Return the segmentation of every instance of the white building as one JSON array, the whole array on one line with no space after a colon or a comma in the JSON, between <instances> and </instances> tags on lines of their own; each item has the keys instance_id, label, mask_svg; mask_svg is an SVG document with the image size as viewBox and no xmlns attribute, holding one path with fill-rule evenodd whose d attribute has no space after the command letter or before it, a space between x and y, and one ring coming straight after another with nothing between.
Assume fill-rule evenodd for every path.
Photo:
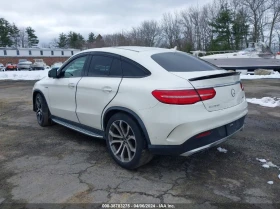
<instances>
[{"instance_id":1,"label":"white building","mask_svg":"<svg viewBox=\"0 0 280 209\"><path fill-rule=\"evenodd\" d=\"M78 49L66 49L52 48L54 49L48 48L1 48L0 46L0 57L43 57L69 57L79 52L81 51Z\"/></svg>"}]
</instances>

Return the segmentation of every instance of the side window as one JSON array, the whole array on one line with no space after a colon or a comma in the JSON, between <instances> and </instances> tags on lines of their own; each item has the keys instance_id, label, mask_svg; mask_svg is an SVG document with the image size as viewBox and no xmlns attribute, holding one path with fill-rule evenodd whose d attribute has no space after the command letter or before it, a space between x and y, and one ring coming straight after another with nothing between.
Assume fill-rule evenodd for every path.
<instances>
[{"instance_id":1,"label":"side window","mask_svg":"<svg viewBox=\"0 0 280 209\"><path fill-rule=\"evenodd\" d=\"M109 71L109 76L116 77L122 77L121 61L118 59L114 59L111 66L110 73Z\"/></svg>"},{"instance_id":2,"label":"side window","mask_svg":"<svg viewBox=\"0 0 280 209\"><path fill-rule=\"evenodd\" d=\"M138 63L132 63L134 62L122 60L122 64L123 76L126 77L144 77L150 75L150 73L141 68L142 67L137 64Z\"/></svg>"},{"instance_id":3,"label":"side window","mask_svg":"<svg viewBox=\"0 0 280 209\"><path fill-rule=\"evenodd\" d=\"M114 59L109 57L103 56L93 56L91 61L89 70L88 75L89 76L108 76L109 74L110 68L113 60Z\"/></svg>"},{"instance_id":4,"label":"side window","mask_svg":"<svg viewBox=\"0 0 280 209\"><path fill-rule=\"evenodd\" d=\"M60 78L61 77L66 78L77 77L81 77L83 68L85 64L87 57L88 56L84 56L76 59L71 62L62 70Z\"/></svg>"}]
</instances>

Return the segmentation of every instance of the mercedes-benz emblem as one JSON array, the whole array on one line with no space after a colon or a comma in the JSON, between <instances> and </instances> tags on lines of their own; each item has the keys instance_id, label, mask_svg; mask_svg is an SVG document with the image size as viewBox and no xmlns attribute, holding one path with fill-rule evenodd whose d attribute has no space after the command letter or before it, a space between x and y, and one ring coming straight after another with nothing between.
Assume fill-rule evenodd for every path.
<instances>
[{"instance_id":1,"label":"mercedes-benz emblem","mask_svg":"<svg viewBox=\"0 0 280 209\"><path fill-rule=\"evenodd\" d=\"M235 90L233 89L231 89L231 93L232 97L235 97Z\"/></svg>"}]
</instances>

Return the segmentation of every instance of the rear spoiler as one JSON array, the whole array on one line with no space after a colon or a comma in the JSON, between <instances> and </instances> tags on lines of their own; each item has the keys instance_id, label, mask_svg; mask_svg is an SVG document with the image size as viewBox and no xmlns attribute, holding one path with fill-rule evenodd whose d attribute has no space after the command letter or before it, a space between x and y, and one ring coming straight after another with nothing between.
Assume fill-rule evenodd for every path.
<instances>
[{"instance_id":1,"label":"rear spoiler","mask_svg":"<svg viewBox=\"0 0 280 209\"><path fill-rule=\"evenodd\" d=\"M224 77L236 75L240 75L242 73L240 72L232 72L228 73L224 73L211 75L198 77L192 78L187 80L191 81L194 81L203 80L215 78Z\"/></svg>"}]
</instances>

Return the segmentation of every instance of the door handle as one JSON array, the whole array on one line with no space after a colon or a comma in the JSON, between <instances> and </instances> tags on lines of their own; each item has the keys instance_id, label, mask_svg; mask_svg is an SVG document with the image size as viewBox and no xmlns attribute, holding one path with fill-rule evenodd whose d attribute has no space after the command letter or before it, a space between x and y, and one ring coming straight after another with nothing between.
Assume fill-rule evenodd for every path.
<instances>
[{"instance_id":1,"label":"door handle","mask_svg":"<svg viewBox=\"0 0 280 209\"><path fill-rule=\"evenodd\" d=\"M75 84L73 83L69 83L68 86L70 88L74 88L75 86Z\"/></svg>"},{"instance_id":2,"label":"door handle","mask_svg":"<svg viewBox=\"0 0 280 209\"><path fill-rule=\"evenodd\" d=\"M112 88L107 86L102 88L103 92L107 92L108 93L112 92Z\"/></svg>"}]
</instances>

